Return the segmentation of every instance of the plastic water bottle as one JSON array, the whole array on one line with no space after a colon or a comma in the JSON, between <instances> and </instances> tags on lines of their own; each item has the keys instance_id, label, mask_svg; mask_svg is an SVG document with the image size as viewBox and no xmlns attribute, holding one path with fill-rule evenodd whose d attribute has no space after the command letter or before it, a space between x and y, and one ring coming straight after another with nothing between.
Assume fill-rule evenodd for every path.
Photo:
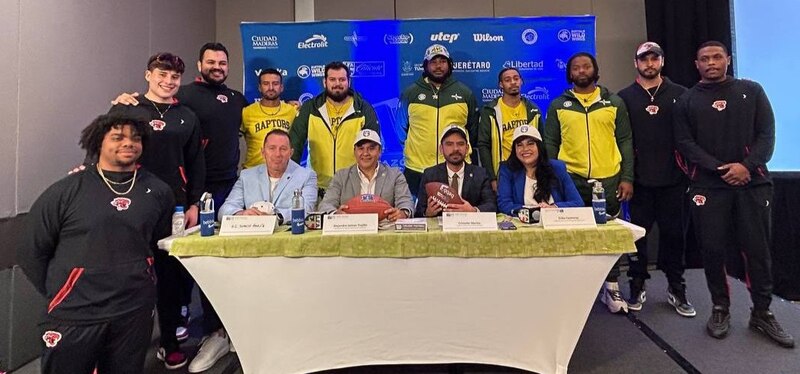
<instances>
[{"instance_id":1,"label":"plastic water bottle","mask_svg":"<svg viewBox=\"0 0 800 374\"><path fill-rule=\"evenodd\" d=\"M606 224L606 203L605 192L601 182L596 180L591 180L594 184L592 191L592 207L594 212L594 216L597 224Z\"/></svg>"},{"instance_id":2,"label":"plastic water bottle","mask_svg":"<svg viewBox=\"0 0 800 374\"><path fill-rule=\"evenodd\" d=\"M292 201L291 218L291 228L292 234L303 234L305 229L305 208L304 199L302 193L302 189L295 189Z\"/></svg>"},{"instance_id":3,"label":"plastic water bottle","mask_svg":"<svg viewBox=\"0 0 800 374\"><path fill-rule=\"evenodd\" d=\"M172 216L172 235L183 236L185 233L185 215L183 206L176 206L174 212Z\"/></svg>"}]
</instances>

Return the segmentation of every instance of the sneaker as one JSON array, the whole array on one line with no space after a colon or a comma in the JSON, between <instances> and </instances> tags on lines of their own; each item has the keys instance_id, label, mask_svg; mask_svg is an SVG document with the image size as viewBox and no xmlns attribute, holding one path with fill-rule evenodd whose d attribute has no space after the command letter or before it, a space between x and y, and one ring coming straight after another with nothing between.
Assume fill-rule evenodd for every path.
<instances>
[{"instance_id":1,"label":"sneaker","mask_svg":"<svg viewBox=\"0 0 800 374\"><path fill-rule=\"evenodd\" d=\"M630 293L630 297L627 302L629 310L638 311L642 309L643 304L646 300L645 281L642 279L637 279L635 278L630 280L629 285Z\"/></svg>"},{"instance_id":2,"label":"sneaker","mask_svg":"<svg viewBox=\"0 0 800 374\"><path fill-rule=\"evenodd\" d=\"M202 372L214 366L216 362L230 351L230 342L227 335L212 334L204 339L199 351L189 365L188 370L189 373L197 373Z\"/></svg>"},{"instance_id":3,"label":"sneaker","mask_svg":"<svg viewBox=\"0 0 800 374\"><path fill-rule=\"evenodd\" d=\"M730 328L730 314L728 308L721 306L715 305L712 310L712 314L707 323L707 331L709 335L717 339L722 339L726 337Z\"/></svg>"},{"instance_id":4,"label":"sneaker","mask_svg":"<svg viewBox=\"0 0 800 374\"><path fill-rule=\"evenodd\" d=\"M749 323L750 328L759 331L783 347L788 348L794 348L794 340L792 336L785 332L775 318L773 313L768 310L766 311L757 311L753 310L751 313L751 317Z\"/></svg>"},{"instance_id":5,"label":"sneaker","mask_svg":"<svg viewBox=\"0 0 800 374\"><path fill-rule=\"evenodd\" d=\"M182 342L186 341L189 337L189 329L188 329L191 318L188 307L186 306L182 306L181 311L181 315L180 326L176 328L176 337L178 342Z\"/></svg>"},{"instance_id":6,"label":"sneaker","mask_svg":"<svg viewBox=\"0 0 800 374\"><path fill-rule=\"evenodd\" d=\"M160 361L164 362L165 368L169 370L173 370L181 368L187 364L188 360L186 354L179 350L174 351L167 354L165 348L162 347L157 350L157 357Z\"/></svg>"},{"instance_id":7,"label":"sneaker","mask_svg":"<svg viewBox=\"0 0 800 374\"><path fill-rule=\"evenodd\" d=\"M681 285L679 289L674 288L670 286L667 291L668 295L668 300L669 304L673 306L678 314L685 317L692 317L696 316L696 311L694 307L689 303L686 297L685 290L685 286Z\"/></svg>"},{"instance_id":8,"label":"sneaker","mask_svg":"<svg viewBox=\"0 0 800 374\"><path fill-rule=\"evenodd\" d=\"M601 301L606 304L608 308L611 313L628 313L628 306L625 300L623 299L622 294L619 290L619 286L617 282L605 282L602 296Z\"/></svg>"}]
</instances>

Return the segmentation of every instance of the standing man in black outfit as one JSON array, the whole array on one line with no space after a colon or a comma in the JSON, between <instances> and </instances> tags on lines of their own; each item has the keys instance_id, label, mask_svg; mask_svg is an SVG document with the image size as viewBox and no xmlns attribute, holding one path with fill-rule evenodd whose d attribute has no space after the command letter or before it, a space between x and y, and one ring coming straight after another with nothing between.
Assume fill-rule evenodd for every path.
<instances>
[{"instance_id":1,"label":"standing man in black outfit","mask_svg":"<svg viewBox=\"0 0 800 374\"><path fill-rule=\"evenodd\" d=\"M650 231L656 222L659 229L658 263L668 279L667 299L679 315L689 317L696 316L695 308L687 301L683 276L684 271L683 204L687 185L686 178L678 167L673 139L673 108L677 99L687 89L660 75L665 62L663 49L655 42L645 42L637 48L634 61L638 74L636 81L618 94L624 101L629 113L633 137L634 157L634 195L630 204L631 222ZM647 268L648 262L647 235L636 242L637 253L629 256L630 297L628 301L628 309L636 311L640 310L646 300L645 280L650 278Z\"/></svg>"},{"instance_id":2,"label":"standing man in black outfit","mask_svg":"<svg viewBox=\"0 0 800 374\"><path fill-rule=\"evenodd\" d=\"M193 111L174 98L179 86L185 67L184 62L177 56L170 53L159 53L149 58L145 75L149 90L139 99L141 106L114 105L108 113L138 117L147 122L153 130L140 160L141 165L168 184L172 189L177 205L185 207L187 228L197 224L198 210L197 204L202 193L205 180L206 168L201 144L200 125ZM158 299L157 304L160 332L175 332L181 323L181 299L183 294L192 290L189 286L193 280L180 262L163 250L154 250L157 279ZM160 348L157 352L157 357L164 362L166 368L171 370L183 367L187 362L187 355L179 349L178 339L174 333L161 333L160 338Z\"/></svg>"},{"instance_id":3,"label":"standing man in black outfit","mask_svg":"<svg viewBox=\"0 0 800 374\"><path fill-rule=\"evenodd\" d=\"M709 335L718 339L726 337L730 328L730 301L725 264L727 255L741 255L745 261L745 269L753 305L749 326L763 333L783 347L794 348L794 338L784 331L769 309L772 298L772 286L770 248L770 216L773 188L766 166L774 150L775 122L771 105L762 87L756 82L728 77L726 73L731 60L726 46L716 40L702 43L698 49L695 63L702 80L679 98L675 110L675 139L679 150L687 160L691 187L689 191L691 213L703 259L708 286L714 306L706 328Z\"/></svg>"},{"instance_id":4,"label":"standing man in black outfit","mask_svg":"<svg viewBox=\"0 0 800 374\"><path fill-rule=\"evenodd\" d=\"M153 310L156 300L156 280L153 270L153 252L159 239L168 236L174 200L172 191L163 181L136 164L149 133L148 125L139 119L101 115L82 131L80 145L99 160L95 165L67 176L46 189L33 205L27 217L28 230L25 243L17 251L21 266L32 283L49 301L41 331L44 347L41 364L42 373L91 374L96 367L98 373L142 374L153 327Z\"/></svg>"},{"instance_id":5,"label":"standing man in black outfit","mask_svg":"<svg viewBox=\"0 0 800 374\"><path fill-rule=\"evenodd\" d=\"M194 111L199 120L202 132L206 166L205 190L211 192L216 207L221 207L236 181L239 161L239 131L242 120L242 111L248 104L243 94L224 85L228 75L228 51L221 43L207 43L200 48L197 66L200 76L197 80L181 87L176 96L179 101ZM204 335L208 336L197 355L189 365L188 372L193 373L200 372L210 368L231 349L229 339L217 314L205 295L201 291L201 298L204 314L203 325ZM138 93L129 94L123 93L111 103L115 104L138 105Z\"/></svg>"}]
</instances>

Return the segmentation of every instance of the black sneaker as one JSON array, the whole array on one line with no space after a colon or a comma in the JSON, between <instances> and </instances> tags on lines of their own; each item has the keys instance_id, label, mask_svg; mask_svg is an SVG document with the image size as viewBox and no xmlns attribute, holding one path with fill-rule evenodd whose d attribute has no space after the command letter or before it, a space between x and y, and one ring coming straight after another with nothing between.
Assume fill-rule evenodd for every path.
<instances>
[{"instance_id":1,"label":"black sneaker","mask_svg":"<svg viewBox=\"0 0 800 374\"><path fill-rule=\"evenodd\" d=\"M712 314L707 323L707 331L710 336L718 339L722 339L726 337L730 329L730 316L728 308L721 306L715 305L712 310Z\"/></svg>"},{"instance_id":2,"label":"black sneaker","mask_svg":"<svg viewBox=\"0 0 800 374\"><path fill-rule=\"evenodd\" d=\"M750 328L754 329L761 332L781 346L787 348L794 348L794 340L792 336L785 332L775 318L773 313L768 310L764 311L759 311L753 310L751 313L751 317L749 323Z\"/></svg>"},{"instance_id":3,"label":"black sneaker","mask_svg":"<svg viewBox=\"0 0 800 374\"><path fill-rule=\"evenodd\" d=\"M627 302L629 310L637 311L641 310L646 299L645 283L644 279L633 278L629 282L630 297Z\"/></svg>"},{"instance_id":4,"label":"black sneaker","mask_svg":"<svg viewBox=\"0 0 800 374\"><path fill-rule=\"evenodd\" d=\"M678 314L685 317L692 317L696 316L696 311L694 307L687 301L685 290L685 285L680 285L682 286L673 288L672 286L668 287L668 301L675 309Z\"/></svg>"}]
</instances>

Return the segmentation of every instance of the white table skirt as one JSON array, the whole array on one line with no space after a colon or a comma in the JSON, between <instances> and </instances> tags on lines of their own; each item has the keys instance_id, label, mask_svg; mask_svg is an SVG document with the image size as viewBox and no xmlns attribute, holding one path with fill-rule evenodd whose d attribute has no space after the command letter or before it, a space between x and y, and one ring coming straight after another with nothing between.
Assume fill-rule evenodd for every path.
<instances>
[{"instance_id":1,"label":"white table skirt","mask_svg":"<svg viewBox=\"0 0 800 374\"><path fill-rule=\"evenodd\" d=\"M210 299L233 341L245 373L304 373L322 370L363 365L449 363L457 362L495 364L543 373L565 373L599 288L618 255L585 255L581 256L506 259L433 257L408 259L321 257L295 258L276 257L242 258L194 257L180 259ZM628 224L636 239L644 235L644 229Z\"/></svg>"}]
</instances>

